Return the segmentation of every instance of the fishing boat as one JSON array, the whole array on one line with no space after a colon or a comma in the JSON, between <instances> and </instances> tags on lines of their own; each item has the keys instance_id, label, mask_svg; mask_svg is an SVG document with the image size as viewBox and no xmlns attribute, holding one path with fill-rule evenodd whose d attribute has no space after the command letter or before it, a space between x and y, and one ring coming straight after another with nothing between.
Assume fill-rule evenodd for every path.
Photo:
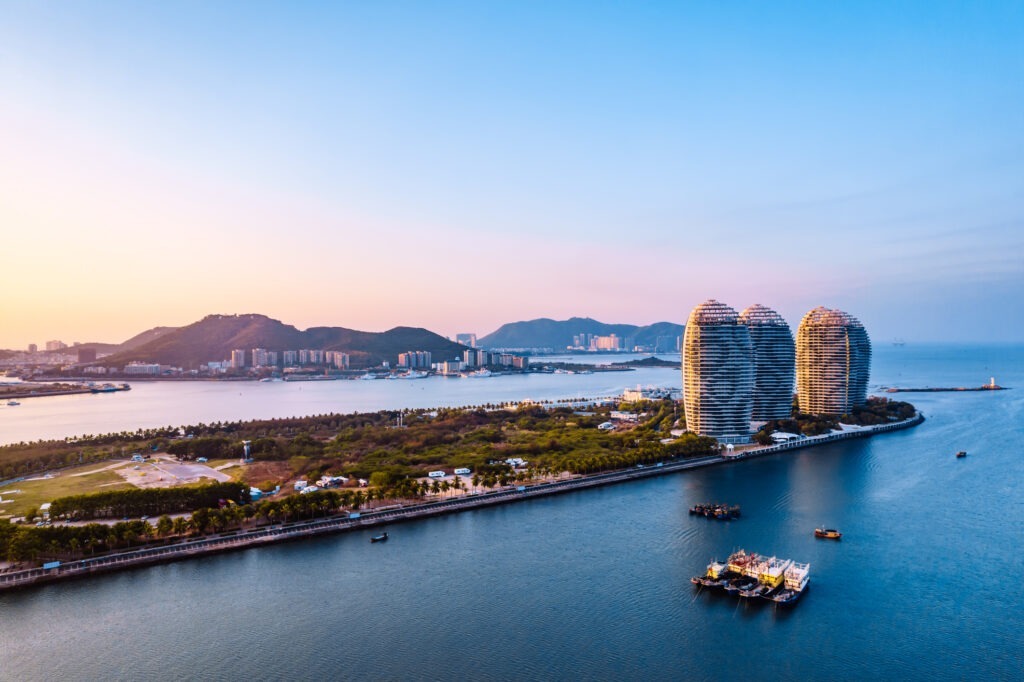
<instances>
[{"instance_id":1,"label":"fishing boat","mask_svg":"<svg viewBox=\"0 0 1024 682\"><path fill-rule=\"evenodd\" d=\"M730 580L738 576L730 571L726 562L721 562L717 560L712 560L708 565L705 574L691 578L691 582L697 586L712 588L722 588Z\"/></svg>"},{"instance_id":2,"label":"fishing boat","mask_svg":"<svg viewBox=\"0 0 1024 682\"><path fill-rule=\"evenodd\" d=\"M962 458L966 457L967 453L966 451L961 450L956 453L956 458Z\"/></svg>"},{"instance_id":3,"label":"fishing boat","mask_svg":"<svg viewBox=\"0 0 1024 682\"><path fill-rule=\"evenodd\" d=\"M690 515L701 515L707 518L722 520L729 520L739 518L741 514L741 510L739 505L733 505L714 503L702 503L692 506L689 510Z\"/></svg>"},{"instance_id":4,"label":"fishing boat","mask_svg":"<svg viewBox=\"0 0 1024 682\"><path fill-rule=\"evenodd\" d=\"M745 573L756 578L756 585L738 593L740 597L746 599L755 599L759 598L770 599L773 594L783 586L785 570L791 565L793 561L772 556L773 557L763 557L751 563Z\"/></svg>"},{"instance_id":5,"label":"fishing boat","mask_svg":"<svg viewBox=\"0 0 1024 682\"><path fill-rule=\"evenodd\" d=\"M757 579L747 576L742 576L729 580L723 586L724 590L729 594L737 595L754 588L758 585Z\"/></svg>"},{"instance_id":6,"label":"fishing boat","mask_svg":"<svg viewBox=\"0 0 1024 682\"><path fill-rule=\"evenodd\" d=\"M782 589L769 598L778 605L790 606L796 603L807 589L809 582L810 564L804 564L794 562L784 571L784 583Z\"/></svg>"},{"instance_id":7,"label":"fishing boat","mask_svg":"<svg viewBox=\"0 0 1024 682\"><path fill-rule=\"evenodd\" d=\"M842 533L838 529L824 528L816 528L814 532L816 538L831 539L839 540L842 536Z\"/></svg>"},{"instance_id":8,"label":"fishing boat","mask_svg":"<svg viewBox=\"0 0 1024 682\"><path fill-rule=\"evenodd\" d=\"M388 534L389 533L385 532L379 535L370 538L371 543L383 542L388 540Z\"/></svg>"}]
</instances>

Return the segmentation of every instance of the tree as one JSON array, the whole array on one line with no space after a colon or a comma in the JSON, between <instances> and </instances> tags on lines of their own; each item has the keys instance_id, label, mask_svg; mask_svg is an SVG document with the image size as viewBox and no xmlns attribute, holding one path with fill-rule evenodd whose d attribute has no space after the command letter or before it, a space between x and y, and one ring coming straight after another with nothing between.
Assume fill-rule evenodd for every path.
<instances>
[{"instance_id":1,"label":"tree","mask_svg":"<svg viewBox=\"0 0 1024 682\"><path fill-rule=\"evenodd\" d=\"M170 516L165 514L158 519L156 528L158 536L164 537L170 534L174 527L174 523Z\"/></svg>"},{"instance_id":2,"label":"tree","mask_svg":"<svg viewBox=\"0 0 1024 682\"><path fill-rule=\"evenodd\" d=\"M184 517L178 517L173 519L172 524L172 531L175 536L183 536L187 534L189 529L189 520Z\"/></svg>"}]
</instances>

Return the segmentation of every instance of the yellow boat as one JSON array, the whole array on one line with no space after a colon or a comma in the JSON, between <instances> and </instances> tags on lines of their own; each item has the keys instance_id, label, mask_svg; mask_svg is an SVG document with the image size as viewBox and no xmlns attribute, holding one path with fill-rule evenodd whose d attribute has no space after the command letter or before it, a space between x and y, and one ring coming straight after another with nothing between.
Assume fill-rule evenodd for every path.
<instances>
[{"instance_id":1,"label":"yellow boat","mask_svg":"<svg viewBox=\"0 0 1024 682\"><path fill-rule=\"evenodd\" d=\"M816 537L828 539L841 539L842 534L838 529L820 528L816 528L814 533Z\"/></svg>"}]
</instances>

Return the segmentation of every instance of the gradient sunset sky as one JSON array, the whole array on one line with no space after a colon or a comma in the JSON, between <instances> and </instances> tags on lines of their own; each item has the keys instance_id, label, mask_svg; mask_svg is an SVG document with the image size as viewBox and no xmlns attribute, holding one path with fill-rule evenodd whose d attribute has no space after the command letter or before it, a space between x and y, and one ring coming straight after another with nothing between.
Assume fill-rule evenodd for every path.
<instances>
[{"instance_id":1,"label":"gradient sunset sky","mask_svg":"<svg viewBox=\"0 0 1024 682\"><path fill-rule=\"evenodd\" d=\"M0 2L0 349L54 340L119 342L153 325L184 325L211 313L263 313L300 327L329 324L379 332L397 325L423 326L448 336L468 330L482 335L511 320L580 315L618 323L683 322L693 306L711 296L740 309L756 301L777 308L795 327L804 311L822 303L859 316L875 340L1023 341L1024 332L1024 3L862 2L335 2Z\"/></svg>"}]
</instances>

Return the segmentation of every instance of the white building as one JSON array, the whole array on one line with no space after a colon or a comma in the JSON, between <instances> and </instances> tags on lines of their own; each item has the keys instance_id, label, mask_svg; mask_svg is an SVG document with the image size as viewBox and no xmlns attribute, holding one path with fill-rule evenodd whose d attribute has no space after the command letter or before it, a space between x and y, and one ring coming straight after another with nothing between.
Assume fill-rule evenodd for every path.
<instances>
[{"instance_id":1,"label":"white building","mask_svg":"<svg viewBox=\"0 0 1024 682\"><path fill-rule=\"evenodd\" d=\"M713 437L724 443L746 443L750 441L753 400L754 369L749 327L739 323L738 315L731 307L714 300L708 300L693 309L686 324L683 348L683 392L686 422L688 429L700 435Z\"/></svg>"}]
</instances>

